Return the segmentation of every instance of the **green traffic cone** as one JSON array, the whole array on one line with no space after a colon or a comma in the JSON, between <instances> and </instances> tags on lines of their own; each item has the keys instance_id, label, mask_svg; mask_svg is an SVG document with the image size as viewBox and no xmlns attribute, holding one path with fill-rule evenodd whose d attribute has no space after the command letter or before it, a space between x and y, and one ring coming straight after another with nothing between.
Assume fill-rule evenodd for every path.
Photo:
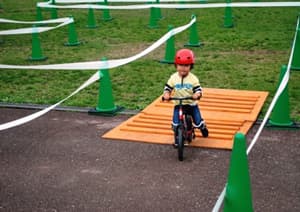
<instances>
[{"instance_id":1,"label":"green traffic cone","mask_svg":"<svg viewBox=\"0 0 300 212\"><path fill-rule=\"evenodd\" d=\"M296 70L300 70L300 28L298 28L297 31L296 41L294 49L293 57L292 58L291 69Z\"/></svg>"},{"instance_id":2,"label":"green traffic cone","mask_svg":"<svg viewBox=\"0 0 300 212\"><path fill-rule=\"evenodd\" d=\"M175 51L175 40L173 35L167 40L165 54L165 58L159 62L164 63L172 64L174 63ZM173 28L173 26L171 25L168 26L168 31L171 31Z\"/></svg>"},{"instance_id":3,"label":"green traffic cone","mask_svg":"<svg viewBox=\"0 0 300 212\"><path fill-rule=\"evenodd\" d=\"M51 19L57 19L58 18L57 9L55 8L51 8ZM53 5L57 4L55 2L55 0L52 0L51 4Z\"/></svg>"},{"instance_id":4,"label":"green traffic cone","mask_svg":"<svg viewBox=\"0 0 300 212\"><path fill-rule=\"evenodd\" d=\"M287 85L279 97L275 105L269 120L268 125L268 126L288 127L292 126L294 123L291 121L290 116L290 107L289 100L288 87L288 83ZM281 68L281 69L278 86L278 88L287 70L287 66L283 65Z\"/></svg>"},{"instance_id":5,"label":"green traffic cone","mask_svg":"<svg viewBox=\"0 0 300 212\"><path fill-rule=\"evenodd\" d=\"M252 199L251 188L249 171L248 162L246 151L246 141L245 136L241 133L237 133L234 138L233 151L232 149L229 171L228 179L226 188L226 192L224 201L224 205L223 212L253 212Z\"/></svg>"},{"instance_id":6,"label":"green traffic cone","mask_svg":"<svg viewBox=\"0 0 300 212\"><path fill-rule=\"evenodd\" d=\"M191 27L190 26L189 42L184 46L196 47L200 47L202 44L199 40L197 28L196 23L197 22L193 23ZM192 19L197 16L193 15L192 14Z\"/></svg>"},{"instance_id":7,"label":"green traffic cone","mask_svg":"<svg viewBox=\"0 0 300 212\"><path fill-rule=\"evenodd\" d=\"M40 7L36 7L36 20L39 21L43 21L42 10Z\"/></svg>"},{"instance_id":8,"label":"green traffic cone","mask_svg":"<svg viewBox=\"0 0 300 212\"><path fill-rule=\"evenodd\" d=\"M95 19L94 12L93 8L89 8L88 13L88 20L87 27L90 28L95 28L97 27Z\"/></svg>"},{"instance_id":9,"label":"green traffic cone","mask_svg":"<svg viewBox=\"0 0 300 212\"><path fill-rule=\"evenodd\" d=\"M80 45L81 42L78 41L77 34L75 28L75 21L72 16L69 17L73 19L73 22L70 23L68 27L68 42L64 44L67 46L75 46Z\"/></svg>"},{"instance_id":10,"label":"green traffic cone","mask_svg":"<svg viewBox=\"0 0 300 212\"><path fill-rule=\"evenodd\" d=\"M112 16L111 18L109 9L103 9L103 13L102 20L107 21L108 21L112 20ZM106 0L104 0L104 4L103 2L104 5L108 5L108 1Z\"/></svg>"},{"instance_id":11,"label":"green traffic cone","mask_svg":"<svg viewBox=\"0 0 300 212\"><path fill-rule=\"evenodd\" d=\"M150 18L148 27L152 29L153 28L158 28L156 14L156 8L151 7L150 10Z\"/></svg>"},{"instance_id":12,"label":"green traffic cone","mask_svg":"<svg viewBox=\"0 0 300 212\"><path fill-rule=\"evenodd\" d=\"M163 18L161 14L161 9L160 8L156 8L155 10L156 14L155 16L157 20L159 20L163 19ZM156 0L156 4L159 4L161 2L158 0Z\"/></svg>"},{"instance_id":13,"label":"green traffic cone","mask_svg":"<svg viewBox=\"0 0 300 212\"><path fill-rule=\"evenodd\" d=\"M36 29L36 28L35 24L33 27L32 38L32 53L30 58L29 56L29 60L32 61L40 61L45 60L48 58L44 56L43 56L41 47L39 38L39 34Z\"/></svg>"},{"instance_id":14,"label":"green traffic cone","mask_svg":"<svg viewBox=\"0 0 300 212\"><path fill-rule=\"evenodd\" d=\"M109 71L108 69L102 69L100 70L99 71L99 88L98 99L98 103L95 109L94 110L90 110L89 113L93 114L102 115L113 115L118 111L122 109L121 107L117 107L114 103L114 98L112 92L112 87L110 78ZM102 61L107 61L107 59L102 57Z\"/></svg>"},{"instance_id":15,"label":"green traffic cone","mask_svg":"<svg viewBox=\"0 0 300 212\"><path fill-rule=\"evenodd\" d=\"M232 28L233 26L233 22L232 9L230 5L228 6L226 6L225 9L224 23L224 27L227 28ZM226 3L229 4L231 3L231 0L226 0Z\"/></svg>"}]
</instances>

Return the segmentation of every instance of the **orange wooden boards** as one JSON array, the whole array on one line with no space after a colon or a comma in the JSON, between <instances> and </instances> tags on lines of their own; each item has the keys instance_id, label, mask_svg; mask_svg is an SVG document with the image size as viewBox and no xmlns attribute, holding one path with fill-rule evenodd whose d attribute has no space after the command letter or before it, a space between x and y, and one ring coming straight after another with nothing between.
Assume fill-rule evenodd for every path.
<instances>
[{"instance_id":1,"label":"orange wooden boards","mask_svg":"<svg viewBox=\"0 0 300 212\"><path fill-rule=\"evenodd\" d=\"M233 137L236 132L241 132L246 134L255 121L266 99L268 92L254 91L248 91L221 89L204 88L203 91L203 96L199 103L201 113L207 124L209 131L209 137L204 139L198 129L196 132L196 138L189 146L213 148L232 149ZM173 132L171 129L171 123L174 105L171 103L161 102L161 97L159 97L142 111L138 114L132 117L107 133L103 137L105 138L154 143L163 144L170 144L174 143Z\"/></svg>"}]
</instances>

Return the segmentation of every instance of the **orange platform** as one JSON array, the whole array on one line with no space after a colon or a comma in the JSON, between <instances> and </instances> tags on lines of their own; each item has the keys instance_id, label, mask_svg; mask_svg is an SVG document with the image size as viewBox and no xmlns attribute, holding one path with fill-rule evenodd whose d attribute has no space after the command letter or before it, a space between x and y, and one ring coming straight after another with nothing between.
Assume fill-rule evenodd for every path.
<instances>
[{"instance_id":1,"label":"orange platform","mask_svg":"<svg viewBox=\"0 0 300 212\"><path fill-rule=\"evenodd\" d=\"M247 91L222 89L203 88L203 96L199 102L201 113L207 124L209 131L209 138L203 138L198 130L196 132L196 137L194 141L190 143L190 146L212 148L231 149L233 144L233 137L236 132L243 132L245 135L256 120L269 92L253 91ZM162 144L172 144L174 141L173 131L171 129L171 123L174 104L170 102L162 102L160 97L159 97L142 111L138 114L132 117L101 137L105 138Z\"/></svg>"}]
</instances>

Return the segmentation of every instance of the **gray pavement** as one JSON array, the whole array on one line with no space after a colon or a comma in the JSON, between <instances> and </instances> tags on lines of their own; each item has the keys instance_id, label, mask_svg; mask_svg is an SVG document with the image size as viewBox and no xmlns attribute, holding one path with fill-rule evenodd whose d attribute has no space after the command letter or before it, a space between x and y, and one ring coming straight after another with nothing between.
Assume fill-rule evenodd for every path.
<instances>
[{"instance_id":1,"label":"gray pavement","mask_svg":"<svg viewBox=\"0 0 300 212\"><path fill-rule=\"evenodd\" d=\"M126 120L129 116L121 115L110 117L91 116L86 113L54 111L25 125L0 132L0 211L102 211L211 211L226 181L230 158L230 151L222 150L194 148L187 148L185 152L186 158L182 163L177 160L176 150L170 146L102 139L101 135ZM253 205L256 211L300 211L300 130L279 130L265 129L256 145L249 156L249 162L252 186ZM35 112L35 110L12 109L0 108L0 124ZM248 134L248 141L252 138L257 129L256 125Z\"/></svg>"}]
</instances>

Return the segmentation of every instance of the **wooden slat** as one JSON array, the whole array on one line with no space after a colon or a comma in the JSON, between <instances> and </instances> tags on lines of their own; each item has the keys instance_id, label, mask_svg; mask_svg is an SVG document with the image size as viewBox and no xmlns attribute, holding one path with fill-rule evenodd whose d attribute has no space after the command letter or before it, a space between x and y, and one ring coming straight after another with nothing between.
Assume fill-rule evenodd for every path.
<instances>
[{"instance_id":1,"label":"wooden slat","mask_svg":"<svg viewBox=\"0 0 300 212\"><path fill-rule=\"evenodd\" d=\"M257 91L245 91L225 89L218 89L206 88L202 91L204 92L203 97L199 102L200 111L206 122L210 133L208 138L203 138L198 130L196 130L196 139L189 145L196 147L218 148L225 149L232 149L233 137L236 132L241 132L246 134L253 124L257 117L264 103L268 94L267 92ZM174 104L161 101L161 97L159 97L138 114L132 117L115 128L103 135L104 138L152 143L163 144L172 144L174 135L171 129L171 124Z\"/></svg>"}]
</instances>

